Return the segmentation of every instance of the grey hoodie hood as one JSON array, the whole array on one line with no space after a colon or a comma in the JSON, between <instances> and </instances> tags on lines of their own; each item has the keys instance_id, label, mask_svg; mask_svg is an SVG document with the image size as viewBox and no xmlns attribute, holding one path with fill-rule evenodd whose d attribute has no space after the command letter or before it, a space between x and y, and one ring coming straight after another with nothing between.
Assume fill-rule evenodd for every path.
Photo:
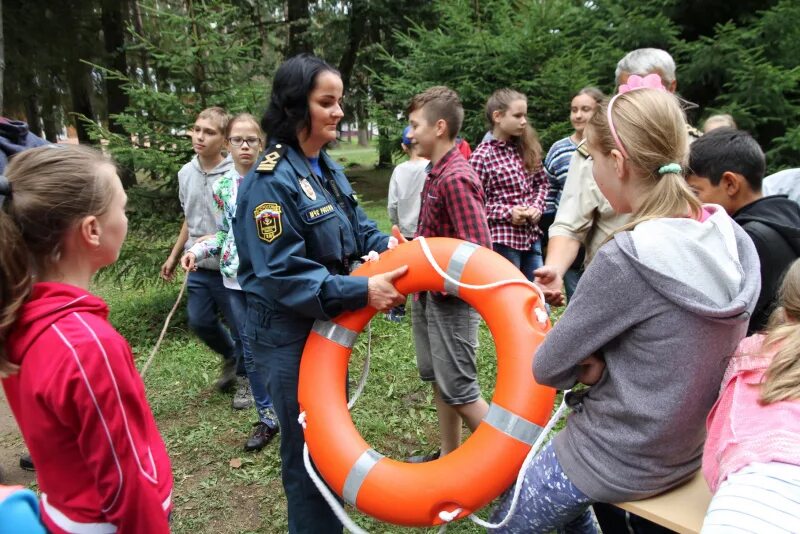
<instances>
[{"instance_id":1,"label":"grey hoodie hood","mask_svg":"<svg viewBox=\"0 0 800 534\"><path fill-rule=\"evenodd\" d=\"M703 221L687 218L658 219L641 223L632 231L618 233L614 238L623 253L639 273L658 293L678 306L703 317L721 320L740 320L743 314L749 317L751 305L758 297L760 290L760 266L756 250L750 238L727 214L721 206L705 204Z\"/></svg>"},{"instance_id":2,"label":"grey hoodie hood","mask_svg":"<svg viewBox=\"0 0 800 534\"><path fill-rule=\"evenodd\" d=\"M192 169L192 171L204 176L212 177L213 179L217 179L227 173L233 166L233 161L231 155L229 154L215 167L209 171L203 170L199 160L199 156L195 155L190 162Z\"/></svg>"}]
</instances>

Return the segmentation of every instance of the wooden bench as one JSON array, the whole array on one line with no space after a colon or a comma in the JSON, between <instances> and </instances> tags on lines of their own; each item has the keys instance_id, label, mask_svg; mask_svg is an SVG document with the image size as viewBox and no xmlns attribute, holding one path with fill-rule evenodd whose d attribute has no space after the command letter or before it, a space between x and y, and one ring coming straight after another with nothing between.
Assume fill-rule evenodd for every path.
<instances>
[{"instance_id":1,"label":"wooden bench","mask_svg":"<svg viewBox=\"0 0 800 534\"><path fill-rule=\"evenodd\" d=\"M694 534L699 533L711 498L711 494L706 482L699 470L690 481L665 493L644 500L614 504L615 506L647 519L681 534Z\"/></svg>"}]
</instances>

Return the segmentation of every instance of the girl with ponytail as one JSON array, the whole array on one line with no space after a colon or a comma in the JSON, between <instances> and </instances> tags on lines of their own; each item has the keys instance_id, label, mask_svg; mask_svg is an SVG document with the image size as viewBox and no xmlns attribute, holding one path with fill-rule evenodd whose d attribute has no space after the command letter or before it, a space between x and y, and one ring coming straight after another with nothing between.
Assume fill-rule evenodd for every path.
<instances>
[{"instance_id":1,"label":"girl with ponytail","mask_svg":"<svg viewBox=\"0 0 800 534\"><path fill-rule=\"evenodd\" d=\"M127 232L126 197L114 165L96 150L78 146L48 146L31 149L14 156L0 180L0 375L5 394L35 465L41 497L41 517L49 533L92 532L168 533L173 480L169 458L149 407L129 344L108 322L108 308L104 301L87 290L96 271L116 261Z\"/></svg>"},{"instance_id":2,"label":"girl with ponytail","mask_svg":"<svg viewBox=\"0 0 800 534\"><path fill-rule=\"evenodd\" d=\"M536 133L527 121L527 100L525 95L510 89L501 89L494 92L486 104L486 118L492 128L492 138L480 144L469 159L483 185L486 199L486 212L494 250L510 261L533 281L533 271L543 264L541 244L542 232L538 224L544 212L549 183L542 161L542 151Z\"/></svg>"},{"instance_id":3,"label":"girl with ponytail","mask_svg":"<svg viewBox=\"0 0 800 534\"><path fill-rule=\"evenodd\" d=\"M572 397L577 407L562 430L547 444L526 470L518 508L501 532L547 532L563 529L574 532L596 532L589 505L645 499L689 480L700 466L705 435L705 418L713 405L726 363L744 335L759 292L759 260L749 236L718 206L701 206L682 178L688 147L684 114L676 98L664 90L657 74L643 78L633 75L616 96L595 113L585 130L595 181L616 212L631 214L631 220L602 245L579 282L572 302L538 349L532 369L537 382L564 390L581 383L591 386ZM502 501L493 519L500 520L509 511L511 498Z\"/></svg>"},{"instance_id":4,"label":"girl with ponytail","mask_svg":"<svg viewBox=\"0 0 800 534\"><path fill-rule=\"evenodd\" d=\"M702 533L722 532L726 526L733 525L751 532L770 532L800 524L800 260L796 260L786 272L779 296L781 306L774 311L766 332L748 337L741 342L723 378L720 395L707 421L708 437L704 448L703 473L714 495L706 515Z\"/></svg>"}]
</instances>

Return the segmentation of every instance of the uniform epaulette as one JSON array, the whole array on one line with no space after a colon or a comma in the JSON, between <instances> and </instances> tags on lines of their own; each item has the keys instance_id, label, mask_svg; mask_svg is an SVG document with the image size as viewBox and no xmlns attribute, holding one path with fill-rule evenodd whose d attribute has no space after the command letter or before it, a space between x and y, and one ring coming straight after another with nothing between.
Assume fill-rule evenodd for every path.
<instances>
[{"instance_id":1,"label":"uniform epaulette","mask_svg":"<svg viewBox=\"0 0 800 534\"><path fill-rule=\"evenodd\" d=\"M286 149L285 145L279 143L271 146L265 151L265 154L261 161L256 168L256 172L263 173L269 173L273 172L275 168L285 153Z\"/></svg>"},{"instance_id":2,"label":"uniform epaulette","mask_svg":"<svg viewBox=\"0 0 800 534\"><path fill-rule=\"evenodd\" d=\"M696 139L700 138L703 134L701 131L689 124L686 125L688 135Z\"/></svg>"},{"instance_id":3,"label":"uniform epaulette","mask_svg":"<svg viewBox=\"0 0 800 534\"><path fill-rule=\"evenodd\" d=\"M591 156L590 155L585 145L585 140L582 140L577 147L577 151L583 158L587 159Z\"/></svg>"}]
</instances>

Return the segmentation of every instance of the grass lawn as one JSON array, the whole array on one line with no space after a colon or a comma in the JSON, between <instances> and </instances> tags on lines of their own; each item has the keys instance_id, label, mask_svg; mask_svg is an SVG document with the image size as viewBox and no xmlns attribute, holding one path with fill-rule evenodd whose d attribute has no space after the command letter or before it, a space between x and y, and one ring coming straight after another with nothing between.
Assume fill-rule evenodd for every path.
<instances>
[{"instance_id":1,"label":"grass lawn","mask_svg":"<svg viewBox=\"0 0 800 534\"><path fill-rule=\"evenodd\" d=\"M218 358L188 331L184 305L173 320L168 334L145 379L149 399L171 457L175 479L173 529L174 533L204 533L287 532L286 505L281 482L277 440L260 453L244 453L242 447L256 418L253 410L233 411L230 396L217 393L212 386L219 369ZM435 449L438 445L436 416L429 388L418 379L409 320L396 324L377 315L372 324L372 360L370 377L363 395L352 411L354 422L366 440L377 450L390 457L399 458ZM153 284L143 288L120 287L107 282L100 283L93 289L109 301L113 323L131 343L140 369L154 344L163 322L177 295L180 281L170 284L159 283L153 272ZM389 231L385 200L389 171L355 167L348 171L365 209L384 231ZM479 365L482 390L487 400L492 396L496 366L493 340L484 324L480 332ZM435 532L439 529L407 529L377 522L351 509L352 515L361 526L371 532ZM366 334L361 334L351 364L351 381L358 381L366 349ZM166 255L176 232L169 228L152 240L152 247L161 247ZM483 532L469 521L462 521L448 528L453 533ZM367 159L360 148L333 152L337 158L344 152L362 161Z\"/></svg>"}]
</instances>

